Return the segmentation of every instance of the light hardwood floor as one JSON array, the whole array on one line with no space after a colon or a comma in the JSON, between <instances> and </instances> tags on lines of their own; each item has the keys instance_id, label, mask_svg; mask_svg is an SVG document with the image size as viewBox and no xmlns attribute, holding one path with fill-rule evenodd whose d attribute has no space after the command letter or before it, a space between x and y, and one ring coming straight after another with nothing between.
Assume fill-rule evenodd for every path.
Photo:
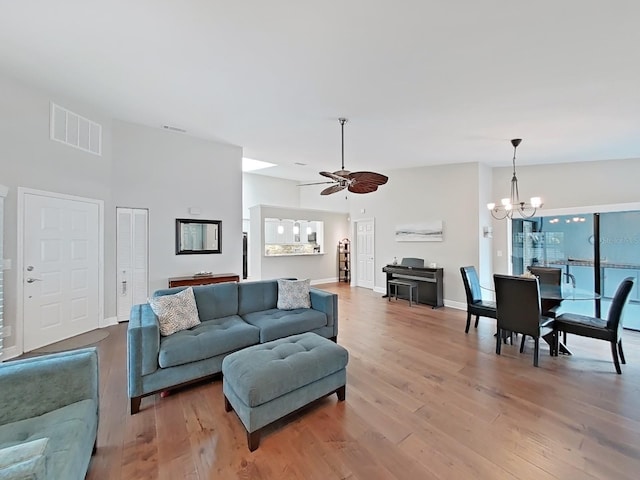
<instances>
[{"instance_id":1,"label":"light hardwood floor","mask_svg":"<svg viewBox=\"0 0 640 480\"><path fill-rule=\"evenodd\" d=\"M320 287L339 293L339 343L350 351L346 401L338 403L335 395L319 400L304 410L265 429L259 449L252 453L247 450L245 431L235 413L225 413L221 381L198 384L165 398L154 396L143 399L140 413L129 416L126 386L126 323L110 328L110 336L99 343L100 365L100 420L97 449L87 479L366 479L638 479L640 469L640 334L626 331L623 338L627 362L621 375L616 375L607 342L568 336L574 356L549 357L547 346L541 347L540 369L532 367L532 344L520 355L517 345L503 347L501 357L494 354L495 321L481 318L479 328L464 335L465 312L447 308L434 310L424 305L409 307L407 301L388 301L370 290L329 283Z\"/></svg>"}]
</instances>

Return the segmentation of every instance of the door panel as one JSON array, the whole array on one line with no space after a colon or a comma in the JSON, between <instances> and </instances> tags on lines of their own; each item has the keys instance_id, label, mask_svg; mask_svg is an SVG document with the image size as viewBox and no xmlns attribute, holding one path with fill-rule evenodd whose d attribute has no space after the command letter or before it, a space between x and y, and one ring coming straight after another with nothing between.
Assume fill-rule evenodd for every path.
<instances>
[{"instance_id":1,"label":"door panel","mask_svg":"<svg viewBox=\"0 0 640 480\"><path fill-rule=\"evenodd\" d=\"M129 319L131 307L137 304L145 303L148 295L148 209L119 208L117 210L117 303L117 315L118 321L125 321Z\"/></svg>"},{"instance_id":2,"label":"door panel","mask_svg":"<svg viewBox=\"0 0 640 480\"><path fill-rule=\"evenodd\" d=\"M357 286L374 289L374 266L375 262L374 253L374 224L373 220L357 221L356 229L358 270L357 271Z\"/></svg>"},{"instance_id":3,"label":"door panel","mask_svg":"<svg viewBox=\"0 0 640 480\"><path fill-rule=\"evenodd\" d=\"M98 328L100 312L99 297L99 234L99 204L92 202L67 199L29 193L24 195L23 272L24 351L28 351Z\"/></svg>"}]
</instances>

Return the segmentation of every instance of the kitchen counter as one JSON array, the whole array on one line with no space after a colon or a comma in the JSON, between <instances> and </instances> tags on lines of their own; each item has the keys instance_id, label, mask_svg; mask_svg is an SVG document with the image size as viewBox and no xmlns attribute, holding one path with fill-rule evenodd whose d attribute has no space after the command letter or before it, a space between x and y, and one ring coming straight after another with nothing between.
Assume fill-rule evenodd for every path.
<instances>
[{"instance_id":1,"label":"kitchen counter","mask_svg":"<svg viewBox=\"0 0 640 480\"><path fill-rule=\"evenodd\" d=\"M318 256L325 255L325 253L287 253L271 254L265 253L264 257L279 257L300 256Z\"/></svg>"}]
</instances>

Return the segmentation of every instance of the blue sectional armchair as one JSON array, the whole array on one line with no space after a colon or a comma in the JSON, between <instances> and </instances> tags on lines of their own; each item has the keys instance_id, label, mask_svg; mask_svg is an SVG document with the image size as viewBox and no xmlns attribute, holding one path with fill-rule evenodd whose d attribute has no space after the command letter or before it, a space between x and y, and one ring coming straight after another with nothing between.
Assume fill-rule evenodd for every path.
<instances>
[{"instance_id":1,"label":"blue sectional armchair","mask_svg":"<svg viewBox=\"0 0 640 480\"><path fill-rule=\"evenodd\" d=\"M92 454L95 449L97 436L99 400L98 395L98 358L97 349L93 347L9 362L0 365L0 479L51 479L80 480L85 478Z\"/></svg>"},{"instance_id":2,"label":"blue sectional armchair","mask_svg":"<svg viewBox=\"0 0 640 480\"><path fill-rule=\"evenodd\" d=\"M231 353L249 346L301 333L312 332L336 341L338 331L338 310L336 294L313 288L310 289L311 309L281 310L277 308L278 296L278 280L265 280L256 282L223 283L193 287L198 313L201 323L195 327L165 336L161 336L158 318L148 303L134 306L131 312L127 337L128 359L128 390L130 401L131 414L138 413L142 397L183 385L220 373L222 369L222 360ZM173 294L186 288L180 287L155 291L154 296Z\"/></svg>"}]
</instances>

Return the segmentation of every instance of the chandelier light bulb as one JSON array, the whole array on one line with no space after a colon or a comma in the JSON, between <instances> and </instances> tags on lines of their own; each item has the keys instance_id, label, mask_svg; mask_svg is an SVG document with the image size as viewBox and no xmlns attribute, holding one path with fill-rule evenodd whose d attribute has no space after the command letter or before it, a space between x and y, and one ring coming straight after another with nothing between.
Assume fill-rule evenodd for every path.
<instances>
[{"instance_id":1,"label":"chandelier light bulb","mask_svg":"<svg viewBox=\"0 0 640 480\"><path fill-rule=\"evenodd\" d=\"M541 197L531 197L530 202L532 207L535 208L539 208L542 206L542 202Z\"/></svg>"},{"instance_id":2,"label":"chandelier light bulb","mask_svg":"<svg viewBox=\"0 0 640 480\"><path fill-rule=\"evenodd\" d=\"M488 202L487 207L489 210L493 210L495 208L496 204L492 202L493 203L489 203Z\"/></svg>"},{"instance_id":3,"label":"chandelier light bulb","mask_svg":"<svg viewBox=\"0 0 640 480\"><path fill-rule=\"evenodd\" d=\"M511 205L511 202L509 198L505 198L501 199L501 204L506 207L506 206Z\"/></svg>"}]
</instances>

